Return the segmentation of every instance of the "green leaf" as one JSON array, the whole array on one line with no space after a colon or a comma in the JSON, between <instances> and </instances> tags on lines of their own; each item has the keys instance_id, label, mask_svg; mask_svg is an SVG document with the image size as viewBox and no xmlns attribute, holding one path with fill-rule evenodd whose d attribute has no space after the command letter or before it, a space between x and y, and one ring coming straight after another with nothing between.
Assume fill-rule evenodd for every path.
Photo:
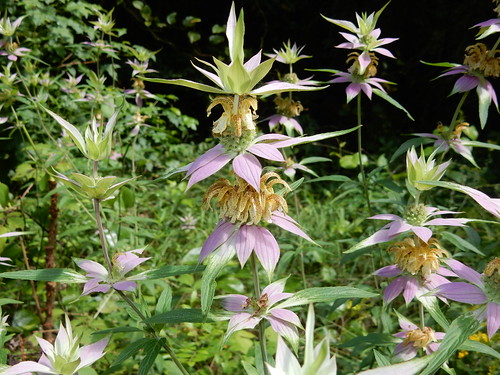
<instances>
[{"instance_id":1,"label":"green leaf","mask_svg":"<svg viewBox=\"0 0 500 375\"><path fill-rule=\"evenodd\" d=\"M177 309L154 315L144 321L151 324L167 324L187 322L196 323L200 323L208 321L203 314L201 309Z\"/></svg>"},{"instance_id":2,"label":"green leaf","mask_svg":"<svg viewBox=\"0 0 500 375\"><path fill-rule=\"evenodd\" d=\"M353 181L350 178L344 175L330 175L328 176L324 176L306 181L308 183L318 182L323 181L344 182L346 182Z\"/></svg>"},{"instance_id":3,"label":"green leaf","mask_svg":"<svg viewBox=\"0 0 500 375\"><path fill-rule=\"evenodd\" d=\"M134 356L136 353L148 343L156 340L149 338L142 338L138 340L133 342L126 347L126 348L122 350L110 367L116 366L120 364L130 357Z\"/></svg>"},{"instance_id":4,"label":"green leaf","mask_svg":"<svg viewBox=\"0 0 500 375\"><path fill-rule=\"evenodd\" d=\"M220 272L229 262L235 253L236 251L234 246L224 243L214 252L207 257L206 267L201 280L201 307L204 315L206 316L210 311L215 292L215 289L217 284L215 280Z\"/></svg>"},{"instance_id":5,"label":"green leaf","mask_svg":"<svg viewBox=\"0 0 500 375\"><path fill-rule=\"evenodd\" d=\"M155 312L158 314L165 313L171 310L172 295L172 291L169 285L166 286L158 298L157 303L155 308Z\"/></svg>"},{"instance_id":6,"label":"green leaf","mask_svg":"<svg viewBox=\"0 0 500 375\"><path fill-rule=\"evenodd\" d=\"M405 112L408 117L413 121L414 121L414 119L411 115L401 104L391 97L385 92L379 89L375 88L373 88L373 93L385 100L397 108Z\"/></svg>"},{"instance_id":7,"label":"green leaf","mask_svg":"<svg viewBox=\"0 0 500 375\"><path fill-rule=\"evenodd\" d=\"M381 367L360 372L356 375L400 375L415 375L420 374L420 371L434 358L435 354L434 352L433 354L419 358L404 362L388 366Z\"/></svg>"},{"instance_id":8,"label":"green leaf","mask_svg":"<svg viewBox=\"0 0 500 375\"><path fill-rule=\"evenodd\" d=\"M42 106L41 107L51 116L66 130L81 152L86 156L86 144L84 138L76 127L58 115L46 108Z\"/></svg>"},{"instance_id":9,"label":"green leaf","mask_svg":"<svg viewBox=\"0 0 500 375\"><path fill-rule=\"evenodd\" d=\"M500 353L487 344L473 340L468 339L460 346L459 350L473 351L485 354L490 355L498 359L500 359Z\"/></svg>"},{"instance_id":10,"label":"green leaf","mask_svg":"<svg viewBox=\"0 0 500 375\"><path fill-rule=\"evenodd\" d=\"M227 95L228 94L225 90L204 84L188 80L182 79L167 79L153 78L138 76L145 81L156 83L170 84L175 85L182 86L194 89L205 92L219 94L223 94Z\"/></svg>"},{"instance_id":11,"label":"green leaf","mask_svg":"<svg viewBox=\"0 0 500 375\"><path fill-rule=\"evenodd\" d=\"M378 296L379 294L352 287L347 287L343 286L341 287L317 287L304 289L296 293L291 297L275 306L277 308L286 308L303 305L311 303L319 303L317 302L330 303L338 299L367 298Z\"/></svg>"},{"instance_id":12,"label":"green leaf","mask_svg":"<svg viewBox=\"0 0 500 375\"><path fill-rule=\"evenodd\" d=\"M359 162L359 154L357 153L355 154L349 155L345 155L340 158L339 161L340 166L345 169L354 169L358 167L360 163ZM361 158L363 165L366 165L368 162L368 158L367 156L363 154Z\"/></svg>"},{"instance_id":13,"label":"green leaf","mask_svg":"<svg viewBox=\"0 0 500 375\"><path fill-rule=\"evenodd\" d=\"M194 266L166 266L153 270L146 272L146 279L158 279L172 276L176 276L186 274L205 271L205 266L201 265Z\"/></svg>"},{"instance_id":14,"label":"green leaf","mask_svg":"<svg viewBox=\"0 0 500 375\"><path fill-rule=\"evenodd\" d=\"M7 298L0 298L0 306L2 306L8 304L20 304L24 303L24 302L13 299Z\"/></svg>"},{"instance_id":15,"label":"green leaf","mask_svg":"<svg viewBox=\"0 0 500 375\"><path fill-rule=\"evenodd\" d=\"M48 281L60 282L65 283L84 283L89 280L84 276L71 269L57 268L53 268L49 269L31 270L18 271L6 272L0 273L0 278L16 279L21 280Z\"/></svg>"},{"instance_id":16,"label":"green leaf","mask_svg":"<svg viewBox=\"0 0 500 375\"><path fill-rule=\"evenodd\" d=\"M0 207L6 207L7 203L9 202L9 189L7 185L6 184L0 183Z\"/></svg>"},{"instance_id":17,"label":"green leaf","mask_svg":"<svg viewBox=\"0 0 500 375\"><path fill-rule=\"evenodd\" d=\"M122 333L137 332L141 332L142 330L138 328L134 327L114 327L116 328L112 328L98 331L92 333L92 335L106 335L116 333Z\"/></svg>"},{"instance_id":18,"label":"green leaf","mask_svg":"<svg viewBox=\"0 0 500 375\"><path fill-rule=\"evenodd\" d=\"M245 361L243 361L241 362L245 371L247 375L261 375L257 370L257 369L247 362Z\"/></svg>"},{"instance_id":19,"label":"green leaf","mask_svg":"<svg viewBox=\"0 0 500 375\"><path fill-rule=\"evenodd\" d=\"M421 296L416 298L421 302L425 309L429 312L432 317L443 329L447 330L450 324L448 320L440 308L437 297L433 296Z\"/></svg>"},{"instance_id":20,"label":"green leaf","mask_svg":"<svg viewBox=\"0 0 500 375\"><path fill-rule=\"evenodd\" d=\"M374 356L376 361L379 366L390 366L391 364L390 359L378 351L374 349L373 352Z\"/></svg>"},{"instance_id":21,"label":"green leaf","mask_svg":"<svg viewBox=\"0 0 500 375\"><path fill-rule=\"evenodd\" d=\"M462 238L453 233L445 231L441 233L441 236L454 245L458 248L465 251L471 251L475 253L484 256L486 255L475 246L473 244Z\"/></svg>"},{"instance_id":22,"label":"green leaf","mask_svg":"<svg viewBox=\"0 0 500 375\"><path fill-rule=\"evenodd\" d=\"M460 66L460 64L454 63L444 62L434 63L426 62L421 60L420 62L427 65L432 66L442 67L451 68L455 67Z\"/></svg>"},{"instance_id":23,"label":"green leaf","mask_svg":"<svg viewBox=\"0 0 500 375\"><path fill-rule=\"evenodd\" d=\"M305 158L300 161L300 164L304 165L312 163L323 162L332 161L332 159L324 157L316 157L312 156L314 157L309 157Z\"/></svg>"},{"instance_id":24,"label":"green leaf","mask_svg":"<svg viewBox=\"0 0 500 375\"><path fill-rule=\"evenodd\" d=\"M461 142L464 146L468 146L477 147L486 148L494 150L499 150L500 152L500 145L484 142L475 141L463 139Z\"/></svg>"},{"instance_id":25,"label":"green leaf","mask_svg":"<svg viewBox=\"0 0 500 375\"><path fill-rule=\"evenodd\" d=\"M432 375L440 368L471 335L479 328L480 324L476 318L472 316L466 316L464 315L454 320L447 331L445 336L440 345L439 350L435 352L432 358L425 369L421 373L421 375Z\"/></svg>"},{"instance_id":26,"label":"green leaf","mask_svg":"<svg viewBox=\"0 0 500 375\"><path fill-rule=\"evenodd\" d=\"M166 340L165 338L161 338L161 339L148 342L144 347L145 356L140 363L137 375L146 375L150 374L150 370L154 363L156 358L158 355L162 347Z\"/></svg>"},{"instance_id":27,"label":"green leaf","mask_svg":"<svg viewBox=\"0 0 500 375\"><path fill-rule=\"evenodd\" d=\"M393 162L393 161L401 155L407 152L407 150L411 148L413 145L413 147L417 147L423 144L433 143L435 141L433 140L421 137L417 138L413 138L406 141L399 146L399 147L390 158L389 163Z\"/></svg>"}]
</instances>

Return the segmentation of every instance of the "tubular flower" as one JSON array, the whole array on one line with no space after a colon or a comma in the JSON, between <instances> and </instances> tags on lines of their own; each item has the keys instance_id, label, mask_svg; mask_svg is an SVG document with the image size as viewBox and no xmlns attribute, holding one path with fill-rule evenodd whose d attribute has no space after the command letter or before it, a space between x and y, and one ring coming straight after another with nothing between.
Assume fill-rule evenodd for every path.
<instances>
[{"instance_id":1,"label":"tubular flower","mask_svg":"<svg viewBox=\"0 0 500 375\"><path fill-rule=\"evenodd\" d=\"M76 260L77 265L85 271L89 280L85 283L82 296L95 292L101 292L106 293L111 288L122 291L134 291L137 286L135 280L144 280L146 276L144 272L131 276L124 276L130 271L150 258L140 258L137 254L141 255L144 249L138 249L122 253L118 253L113 259L113 271L111 275L105 267L98 263L90 260L80 259Z\"/></svg>"},{"instance_id":2,"label":"tubular flower","mask_svg":"<svg viewBox=\"0 0 500 375\"><path fill-rule=\"evenodd\" d=\"M452 75L463 74L455 83L450 95L457 93L467 92L475 88L478 96L479 104L479 116L482 129L486 124L488 116L488 110L493 100L498 112L498 102L495 90L492 84L485 78L490 77L498 77L500 74L500 57L497 57L497 50L493 54L481 43L467 47L463 65L455 64L447 64L451 67L437 78Z\"/></svg>"},{"instance_id":3,"label":"tubular flower","mask_svg":"<svg viewBox=\"0 0 500 375\"><path fill-rule=\"evenodd\" d=\"M424 276L428 276L432 273L438 271L440 267L440 259L443 255L448 256L447 251L442 248L436 238L431 238L427 243L418 238L406 238L405 240L395 243L389 247L388 252L395 254L395 261L397 265L402 271L406 271L413 275L417 274L421 274Z\"/></svg>"},{"instance_id":4,"label":"tubular flower","mask_svg":"<svg viewBox=\"0 0 500 375\"><path fill-rule=\"evenodd\" d=\"M459 282L454 282L440 286L435 290L435 294L458 302L480 305L481 307L476 313L479 320L487 320L487 332L490 339L500 327L500 258L494 258L487 266L482 275L457 260L451 259L446 261L449 267L461 278L471 283Z\"/></svg>"},{"instance_id":5,"label":"tubular flower","mask_svg":"<svg viewBox=\"0 0 500 375\"><path fill-rule=\"evenodd\" d=\"M436 152L446 151L450 148L471 162L474 166L478 167L472 155L472 147L467 144L469 140L466 136L465 139L461 139L462 134L469 125L469 123L463 122L456 126L452 132L448 127L441 124L438 125L435 131L436 134L432 133L415 133L416 136L432 138L436 140L434 146L438 151Z\"/></svg>"},{"instance_id":6,"label":"tubular flower","mask_svg":"<svg viewBox=\"0 0 500 375\"><path fill-rule=\"evenodd\" d=\"M290 97L284 98L279 95L274 99L275 106L277 114L273 115L265 120L269 120L269 128L271 132L279 123L285 126L287 134L292 135L294 130L298 132L299 134L303 135L303 130L301 126L298 121L293 118L299 116L304 109L300 101L295 101Z\"/></svg>"},{"instance_id":7,"label":"tubular flower","mask_svg":"<svg viewBox=\"0 0 500 375\"><path fill-rule=\"evenodd\" d=\"M214 126L212 130L213 135L217 137L239 137L250 132L251 135L255 136L255 131L256 129L254 120L258 117L255 113L257 109L257 100L250 96L246 97L234 96L218 96L212 100L212 102L207 109L207 115L211 115L211 109L219 104L223 107L224 111L222 115L218 120L214 122Z\"/></svg>"},{"instance_id":8,"label":"tubular flower","mask_svg":"<svg viewBox=\"0 0 500 375\"><path fill-rule=\"evenodd\" d=\"M435 238L431 238L427 244L418 238L406 238L405 240L395 243L388 248L388 253L395 253L395 265L387 266L376 271L375 275L383 277L391 277L400 276L389 284L384 291L384 302L389 303L403 292L403 296L407 305L415 298L425 294L443 284L450 282L444 276L457 276L454 273L440 266L440 259L443 255L448 256L446 250L442 249L439 243ZM401 276L400 275L405 273L410 274Z\"/></svg>"},{"instance_id":9,"label":"tubular flower","mask_svg":"<svg viewBox=\"0 0 500 375\"><path fill-rule=\"evenodd\" d=\"M289 189L288 185L276 173L270 172L263 175L260 180L260 188L258 192L243 179L238 178L234 185L224 179L219 180L209 188L203 199L203 206L207 209L210 205L210 200L216 197L221 219L216 228L203 244L200 255L200 261L213 251L218 249L226 254L237 253L241 266L245 264L253 250L266 271L272 272L277 264L280 253L279 246L271 232L259 225L261 221L273 223L293 233L313 242L299 227L297 222L286 214L287 204L283 197L274 192L274 185L280 184Z\"/></svg>"},{"instance_id":10,"label":"tubular flower","mask_svg":"<svg viewBox=\"0 0 500 375\"><path fill-rule=\"evenodd\" d=\"M337 72L334 76L335 78L329 81L331 83L341 83L350 82L346 89L347 101L348 103L362 91L363 91L368 98L371 99L373 90L372 86L384 93L386 92L380 83L389 83L389 81L374 77L377 71L376 67L378 64L378 59L372 54L368 54L368 61L360 63L359 59L357 58L358 54L354 52L349 55L347 62L352 62L352 66L348 70L348 72Z\"/></svg>"},{"instance_id":11,"label":"tubular flower","mask_svg":"<svg viewBox=\"0 0 500 375\"><path fill-rule=\"evenodd\" d=\"M270 223L272 214L275 211L287 212L288 208L286 201L283 197L275 193L273 188L275 184L280 184L284 186L287 191L291 190L287 183L280 178L278 174L269 171L260 178L260 191L258 192L241 178L233 186L227 179L220 179L208 189L203 199L203 206L205 209L209 208L211 199L215 196L217 197L217 206L219 207L221 219L230 221L232 223L238 222L250 225L257 225L263 220Z\"/></svg>"},{"instance_id":12,"label":"tubular flower","mask_svg":"<svg viewBox=\"0 0 500 375\"><path fill-rule=\"evenodd\" d=\"M406 361L414 358L417 354L419 349L423 349L428 356L439 348L439 343L436 341L444 339L445 333L441 332L435 332L432 328L428 327L419 328L414 324L400 316L399 322L400 326L404 331L394 334L395 337L399 337L405 339L401 343L397 345L394 351L394 355L399 359Z\"/></svg>"},{"instance_id":13,"label":"tubular flower","mask_svg":"<svg viewBox=\"0 0 500 375\"><path fill-rule=\"evenodd\" d=\"M253 329L262 319L266 319L270 324L273 330L286 339L295 347L298 345L299 336L298 335L297 327L302 328L302 325L298 316L293 312L287 309L271 307L276 303L292 296L293 293L283 293L286 279L281 279L271 284L264 288L259 298L236 294L229 295L224 297L222 303L226 310L236 313L230 319L225 337L226 340L235 332L242 329Z\"/></svg>"},{"instance_id":14,"label":"tubular flower","mask_svg":"<svg viewBox=\"0 0 500 375\"><path fill-rule=\"evenodd\" d=\"M79 370L89 366L106 354L103 351L109 341L109 337L100 340L95 343L81 347L79 345L79 338L73 335L71 324L66 315L66 327L61 323L59 331L56 337L54 345L42 338L36 337L39 344L42 349L43 353L38 362L29 361L21 362L5 370L2 374L7 375L26 375L26 373L37 372L40 374L71 375L77 374Z\"/></svg>"}]
</instances>

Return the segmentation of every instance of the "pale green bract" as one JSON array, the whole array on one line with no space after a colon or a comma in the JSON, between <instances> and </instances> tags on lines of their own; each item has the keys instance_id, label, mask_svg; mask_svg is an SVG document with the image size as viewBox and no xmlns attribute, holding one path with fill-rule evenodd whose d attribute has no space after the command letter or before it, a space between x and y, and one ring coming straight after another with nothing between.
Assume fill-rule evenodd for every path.
<instances>
[{"instance_id":1,"label":"pale green bract","mask_svg":"<svg viewBox=\"0 0 500 375\"><path fill-rule=\"evenodd\" d=\"M199 60L198 61L210 67L215 73L206 70L193 64L193 66L217 86L212 86L197 82L184 79L168 79L141 77L140 78L146 81L177 85L186 87L210 93L228 95L267 95L291 91L304 91L317 90L325 87L317 87L305 86L283 82L274 82L255 88L258 83L267 75L271 68L275 58L269 59L261 63L262 54L260 51L252 57L245 64L244 59L244 37L245 29L243 8L240 12L238 19L236 17L235 6L233 2L231 8L227 24L226 35L228 40L229 52L231 63L228 65L214 57L213 64L205 61Z\"/></svg>"}]
</instances>

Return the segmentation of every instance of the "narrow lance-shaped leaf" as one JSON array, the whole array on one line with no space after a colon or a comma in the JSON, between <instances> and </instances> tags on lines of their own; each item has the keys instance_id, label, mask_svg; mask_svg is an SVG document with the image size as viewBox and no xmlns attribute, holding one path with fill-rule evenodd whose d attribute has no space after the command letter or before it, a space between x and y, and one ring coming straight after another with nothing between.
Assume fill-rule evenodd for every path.
<instances>
[{"instance_id":1,"label":"narrow lance-shaped leaf","mask_svg":"<svg viewBox=\"0 0 500 375\"><path fill-rule=\"evenodd\" d=\"M420 372L432 359L435 354L436 353L423 357L400 363L393 365L381 367L360 372L356 375L414 375L420 374Z\"/></svg>"},{"instance_id":2,"label":"narrow lance-shaped leaf","mask_svg":"<svg viewBox=\"0 0 500 375\"><path fill-rule=\"evenodd\" d=\"M84 283L88 281L86 277L82 275L71 269L57 268L52 268L50 269L30 270L16 271L6 272L0 273L0 278L5 278L21 280L46 281L50 281L68 283Z\"/></svg>"},{"instance_id":3,"label":"narrow lance-shaped leaf","mask_svg":"<svg viewBox=\"0 0 500 375\"><path fill-rule=\"evenodd\" d=\"M139 77L145 81L156 83L170 84L175 85L182 86L194 89L205 92L217 94L229 94L225 90L217 88L204 84L184 79L163 79L157 78Z\"/></svg>"},{"instance_id":4,"label":"narrow lance-shaped leaf","mask_svg":"<svg viewBox=\"0 0 500 375\"><path fill-rule=\"evenodd\" d=\"M461 316L454 320L447 331L445 336L440 345L439 349L434 354L427 366L420 374L423 375L431 375L435 373L450 357L454 355L456 350L479 328L480 324L476 318L472 316Z\"/></svg>"},{"instance_id":5,"label":"narrow lance-shaped leaf","mask_svg":"<svg viewBox=\"0 0 500 375\"><path fill-rule=\"evenodd\" d=\"M349 299L356 298L371 298L376 296L379 294L352 287L317 287L311 288L304 289L296 293L291 297L275 306L275 308L286 308L303 305L311 303L319 303L317 302L330 303L338 299L343 298Z\"/></svg>"},{"instance_id":6,"label":"narrow lance-shaped leaf","mask_svg":"<svg viewBox=\"0 0 500 375\"><path fill-rule=\"evenodd\" d=\"M86 147L84 138L76 127L58 115L46 108L42 106L41 107L50 115L66 130L81 152L86 156Z\"/></svg>"},{"instance_id":7,"label":"narrow lance-shaped leaf","mask_svg":"<svg viewBox=\"0 0 500 375\"><path fill-rule=\"evenodd\" d=\"M414 119L411 115L401 104L391 97L385 92L379 89L375 88L373 88L373 93L385 100L397 108L405 112L408 117L413 121L414 121Z\"/></svg>"}]
</instances>

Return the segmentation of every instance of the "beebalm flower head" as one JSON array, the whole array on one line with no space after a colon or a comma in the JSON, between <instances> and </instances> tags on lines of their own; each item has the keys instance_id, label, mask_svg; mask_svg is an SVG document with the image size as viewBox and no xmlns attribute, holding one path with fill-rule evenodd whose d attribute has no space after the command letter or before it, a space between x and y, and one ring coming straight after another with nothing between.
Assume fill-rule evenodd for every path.
<instances>
[{"instance_id":1,"label":"beebalm flower head","mask_svg":"<svg viewBox=\"0 0 500 375\"><path fill-rule=\"evenodd\" d=\"M403 331L395 334L392 336L403 338L403 341L397 345L394 351L394 355L399 359L405 361L409 360L415 357L421 348L428 355L436 351L439 347L438 340L442 340L446 334L442 332L437 332L429 327L420 328L405 318L399 315L399 324Z\"/></svg>"},{"instance_id":2,"label":"beebalm flower head","mask_svg":"<svg viewBox=\"0 0 500 375\"><path fill-rule=\"evenodd\" d=\"M451 161L436 165L434 158L436 151L435 151L426 159L422 148L421 157L418 157L414 147L412 147L407 153L406 161L407 173L407 180L410 185L421 191L429 190L433 187L419 181L439 181L444 174Z\"/></svg>"},{"instance_id":3,"label":"beebalm flower head","mask_svg":"<svg viewBox=\"0 0 500 375\"><path fill-rule=\"evenodd\" d=\"M406 271L413 275L420 274L424 276L427 276L438 271L440 267L440 258L448 255L447 251L442 248L439 242L436 238L432 238L426 243L417 237L415 238L407 238L402 241L396 242L388 248L388 252L395 255L395 262L399 269Z\"/></svg>"},{"instance_id":4,"label":"beebalm flower head","mask_svg":"<svg viewBox=\"0 0 500 375\"><path fill-rule=\"evenodd\" d=\"M343 43L336 46L338 48L342 48L354 50L361 50L362 52L357 58L360 64L360 72L363 74L370 60L369 55L376 52L389 57L394 58L393 54L385 48L380 48L380 46L388 44L399 38L389 38L379 39L381 32L380 28L376 28L376 24L380 15L388 4L388 2L384 7L377 12L369 15L363 12L360 17L356 12L357 25L349 21L333 19L323 16L328 21L350 31L352 34L342 32L340 33L347 41L347 43Z\"/></svg>"},{"instance_id":5,"label":"beebalm flower head","mask_svg":"<svg viewBox=\"0 0 500 375\"><path fill-rule=\"evenodd\" d=\"M280 335L278 338L275 363L274 367L266 363L270 375L336 375L337 369L335 356L330 357L330 338L326 337L314 348L314 326L315 318L313 305L311 303L309 307L305 331L305 341L304 364L301 366L297 358L287 346Z\"/></svg>"},{"instance_id":6,"label":"beebalm flower head","mask_svg":"<svg viewBox=\"0 0 500 375\"><path fill-rule=\"evenodd\" d=\"M224 143L229 147L235 143L239 143L241 137L251 140L255 138L256 128L254 120L258 117L255 113L257 109L257 100L253 97L249 96L245 97L235 96L216 96L206 110L209 117L213 108L218 105L223 106L223 113L220 118L213 123L212 133L216 137L221 138L221 141L228 140Z\"/></svg>"},{"instance_id":7,"label":"beebalm flower head","mask_svg":"<svg viewBox=\"0 0 500 375\"><path fill-rule=\"evenodd\" d=\"M491 339L500 327L500 258L494 258L487 266L483 274L481 274L461 262L454 259L450 259L446 261L447 265L461 278L469 282L453 282L439 286L434 292L437 296L441 296L454 301L476 305L480 307L474 312L479 320L486 320L488 337Z\"/></svg>"},{"instance_id":8,"label":"beebalm flower head","mask_svg":"<svg viewBox=\"0 0 500 375\"><path fill-rule=\"evenodd\" d=\"M51 116L65 129L81 152L88 158L95 161L106 159L110 157L112 145L113 130L116 123L119 112L119 109L114 113L105 126L99 125L97 120L94 116L83 137L76 127L55 113L43 107L42 108Z\"/></svg>"},{"instance_id":9,"label":"beebalm flower head","mask_svg":"<svg viewBox=\"0 0 500 375\"><path fill-rule=\"evenodd\" d=\"M245 29L243 9L241 10L238 18L236 18L235 6L233 2L231 8L227 23L226 34L228 41L230 60L230 64L226 64L214 57L212 63L198 60L212 69L215 73L208 71L193 64L195 68L217 86L212 86L201 83L183 79L170 79L172 80L150 78L144 79L154 82L171 84L183 86L210 93L226 95L237 95L241 96L250 95L268 95L286 91L299 91L318 90L318 87L304 86L283 82L274 82L255 88L260 81L264 78L271 69L274 59L270 59L261 63L261 57L262 53L260 51L246 62L244 62L244 39Z\"/></svg>"},{"instance_id":10,"label":"beebalm flower head","mask_svg":"<svg viewBox=\"0 0 500 375\"><path fill-rule=\"evenodd\" d=\"M328 82L334 83L349 83L346 89L347 101L348 103L363 91L367 97L371 100L372 96L373 88L377 89L382 93L386 93L381 83L390 83L389 81L379 78L374 77L377 72L378 58L369 52L363 60L357 52L352 52L349 56L346 62L352 64L348 71L349 72L338 72L333 76L336 77Z\"/></svg>"},{"instance_id":11,"label":"beebalm flower head","mask_svg":"<svg viewBox=\"0 0 500 375\"><path fill-rule=\"evenodd\" d=\"M435 133L414 133L414 135L421 137L426 137L435 139L434 148L439 152L444 152L451 148L457 153L461 155L474 165L474 166L479 168L472 154L472 147L466 144L470 139L466 137L461 138L462 134L473 136L477 131L474 126L469 127L470 123L462 122L454 127L452 132L449 127L439 124L434 132Z\"/></svg>"},{"instance_id":12,"label":"beebalm flower head","mask_svg":"<svg viewBox=\"0 0 500 375\"><path fill-rule=\"evenodd\" d=\"M22 16L13 21L12 23L9 17L2 17L0 20L0 34L1 34L6 37L10 37L13 36L16 30L26 16Z\"/></svg>"},{"instance_id":13,"label":"beebalm flower head","mask_svg":"<svg viewBox=\"0 0 500 375\"><path fill-rule=\"evenodd\" d=\"M310 58L313 56L304 55L300 55L305 46L299 47L295 43L292 45L289 39L287 43L283 43L283 48L279 50L273 49L274 54L265 54L269 57L274 58L279 62L286 64L291 65L302 59L306 58Z\"/></svg>"},{"instance_id":14,"label":"beebalm flower head","mask_svg":"<svg viewBox=\"0 0 500 375\"><path fill-rule=\"evenodd\" d=\"M488 119L488 111L492 101L498 110L498 101L494 87L487 77L500 77L500 65L498 56L498 50L494 51L489 51L485 45L480 43L466 47L464 62L462 65L458 64L445 63L442 65L450 67L444 73L438 76L438 78L457 74L462 75L455 83L450 95L467 92L475 88L478 97L479 107L478 107L480 123L483 129Z\"/></svg>"},{"instance_id":15,"label":"beebalm flower head","mask_svg":"<svg viewBox=\"0 0 500 375\"><path fill-rule=\"evenodd\" d=\"M122 291L133 291L137 288L136 280L141 280L146 278L145 272L140 273L132 276L126 276L126 274L139 265L151 258L149 257L144 258L139 257L145 249L137 249L122 253L117 253L113 259L113 270L111 275L105 267L98 263L90 260L82 259L76 259L75 261L78 266L88 273L86 276L89 279L84 286L82 296L95 292L101 292L106 293L111 288Z\"/></svg>"},{"instance_id":16,"label":"beebalm flower head","mask_svg":"<svg viewBox=\"0 0 500 375\"><path fill-rule=\"evenodd\" d=\"M287 309L272 307L276 303L292 296L293 294L283 292L286 281L286 279L281 279L265 287L259 297L248 297L244 295L234 294L224 297L222 304L227 311L236 312L230 319L225 337L225 341L235 332L242 329L253 329L262 319L266 319L271 325L272 329L291 343L294 348L297 348L299 339L297 327L302 328L302 325L298 316L293 312Z\"/></svg>"},{"instance_id":17,"label":"beebalm flower head","mask_svg":"<svg viewBox=\"0 0 500 375\"><path fill-rule=\"evenodd\" d=\"M21 362L5 370L4 375L24 375L27 373L36 372L45 374L64 375L74 375L80 370L90 365L105 355L103 351L110 338L105 338L92 344L80 347L78 337L73 335L71 324L68 317L66 315L66 327L61 323L59 331L53 344L42 338L36 337L43 353L38 362L29 361Z\"/></svg>"},{"instance_id":18,"label":"beebalm flower head","mask_svg":"<svg viewBox=\"0 0 500 375\"><path fill-rule=\"evenodd\" d=\"M286 214L287 206L285 199L274 192L273 185L280 184L289 190L288 185L276 173L268 172L260 178L260 189L257 191L244 180L240 178L233 184L225 179L220 179L209 188L203 200L204 207L209 208L211 198L216 198L221 218L216 228L205 241L200 252L200 262L215 250L225 258L230 258L236 253L242 268L254 250L258 259L269 275L273 272L279 259L280 253L279 245L270 231L259 224L263 222L272 223L313 243L312 239L300 228L297 222Z\"/></svg>"},{"instance_id":19,"label":"beebalm flower head","mask_svg":"<svg viewBox=\"0 0 500 375\"><path fill-rule=\"evenodd\" d=\"M78 173L72 173L70 178L52 168L52 176L84 197L100 201L104 201L113 198L116 192L124 185L138 177L131 178L120 182L115 182L117 177L113 176L99 177L91 177Z\"/></svg>"}]
</instances>

